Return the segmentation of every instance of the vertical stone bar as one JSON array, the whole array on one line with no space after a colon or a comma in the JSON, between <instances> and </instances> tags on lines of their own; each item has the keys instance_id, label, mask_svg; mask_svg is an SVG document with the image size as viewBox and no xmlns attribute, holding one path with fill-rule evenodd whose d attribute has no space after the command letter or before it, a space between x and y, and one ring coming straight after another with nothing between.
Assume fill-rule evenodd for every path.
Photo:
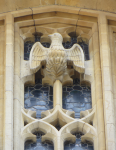
<instances>
[{"instance_id":1,"label":"vertical stone bar","mask_svg":"<svg viewBox=\"0 0 116 150\"><path fill-rule=\"evenodd\" d=\"M93 67L93 71L92 76L93 74L91 84L91 96L92 104L92 108L96 108L96 96L95 85L95 81L94 77L95 79L94 74L94 64ZM91 38L89 40L89 52L90 60L93 60L94 62L94 57L93 42L93 38L91 35ZM94 150L98 150L98 139L96 136L94 139ZM96 129L97 127L97 117L96 112L93 119L93 125Z\"/></svg>"},{"instance_id":2,"label":"vertical stone bar","mask_svg":"<svg viewBox=\"0 0 116 150\"><path fill-rule=\"evenodd\" d=\"M114 44L113 42L114 46L113 44L114 48L113 46L114 50L114 54L113 55L114 59L112 68L115 68L115 69L112 70L113 74L113 90L114 88L113 92L114 98L115 112L115 135L116 137L116 67L115 66L116 62L116 58L115 60L116 56L116 41L115 43L116 39L116 33L112 33L113 35L113 40Z\"/></svg>"},{"instance_id":3,"label":"vertical stone bar","mask_svg":"<svg viewBox=\"0 0 116 150\"><path fill-rule=\"evenodd\" d=\"M93 29L92 27L93 46L93 50L94 56L93 54L94 64L94 70L95 86L96 108L97 124L98 140L98 147L97 145L98 150L105 150L105 138L104 123L104 116L103 112L104 114L103 103L102 87L101 71L100 56L98 36L98 31L97 24L94 24Z\"/></svg>"},{"instance_id":4,"label":"vertical stone bar","mask_svg":"<svg viewBox=\"0 0 116 150\"><path fill-rule=\"evenodd\" d=\"M106 150L115 150L115 126L114 109L113 96L112 89L112 85L111 70L111 66L110 61L111 63L110 54L109 40L108 29L108 25L106 16L102 13L100 13L98 18L99 28L100 52L101 64L102 76L102 80L103 96L104 114L105 124L105 128L106 146Z\"/></svg>"},{"instance_id":5,"label":"vertical stone bar","mask_svg":"<svg viewBox=\"0 0 116 150\"><path fill-rule=\"evenodd\" d=\"M109 39L110 49L111 63L112 78L112 83L113 91L112 89L113 95L113 101L115 109L115 137L116 135L116 50L115 46L116 48L115 41L116 39L115 39L113 31L111 26L109 26Z\"/></svg>"},{"instance_id":6,"label":"vertical stone bar","mask_svg":"<svg viewBox=\"0 0 116 150\"><path fill-rule=\"evenodd\" d=\"M24 108L24 82L21 78L20 86L21 90L20 88L21 94L21 109ZM24 59L24 41L21 35L20 37L20 49L21 63L22 63ZM24 150L24 146L25 142L23 138L21 138L21 139L20 143L21 141L20 149L23 150ZM25 127L24 126L24 120L22 114L21 117L21 123L20 121L21 125L21 128ZM22 33L21 28L20 30L20 36Z\"/></svg>"},{"instance_id":7,"label":"vertical stone bar","mask_svg":"<svg viewBox=\"0 0 116 150\"><path fill-rule=\"evenodd\" d=\"M5 83L4 87L5 89L4 106L4 148L2 149L7 150L13 150L13 89L14 73L14 16L13 18L12 14L8 13L7 15L6 13L5 26L5 36L6 40L5 47L6 45L5 56Z\"/></svg>"},{"instance_id":8,"label":"vertical stone bar","mask_svg":"<svg viewBox=\"0 0 116 150\"><path fill-rule=\"evenodd\" d=\"M58 80L56 80L53 87L53 103L54 107L58 105L59 106L62 108L62 83Z\"/></svg>"},{"instance_id":9,"label":"vertical stone bar","mask_svg":"<svg viewBox=\"0 0 116 150\"><path fill-rule=\"evenodd\" d=\"M21 97L20 90L21 92L20 87L20 63L21 65L20 58L20 39L19 28L17 24L15 22L15 30L14 34L15 32L14 38L15 36L14 51L14 150L18 150L22 149L20 147L20 141L21 135L20 137L21 129Z\"/></svg>"},{"instance_id":10,"label":"vertical stone bar","mask_svg":"<svg viewBox=\"0 0 116 150\"><path fill-rule=\"evenodd\" d=\"M62 135L57 135L57 138L54 139L54 150L64 150L64 141L61 136Z\"/></svg>"},{"instance_id":11,"label":"vertical stone bar","mask_svg":"<svg viewBox=\"0 0 116 150\"><path fill-rule=\"evenodd\" d=\"M4 49L5 51L4 44L5 44L4 39L4 27L1 27L0 30L0 150L4 149L3 148L3 124L4 112L3 114L4 108Z\"/></svg>"}]
</instances>

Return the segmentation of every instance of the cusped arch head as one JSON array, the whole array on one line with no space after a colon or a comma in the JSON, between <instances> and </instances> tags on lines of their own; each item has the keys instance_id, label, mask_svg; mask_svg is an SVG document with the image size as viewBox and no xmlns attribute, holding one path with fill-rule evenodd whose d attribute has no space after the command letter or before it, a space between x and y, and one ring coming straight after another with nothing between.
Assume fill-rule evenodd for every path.
<instances>
[{"instance_id":1,"label":"cusped arch head","mask_svg":"<svg viewBox=\"0 0 116 150\"><path fill-rule=\"evenodd\" d=\"M41 132L45 134L42 136L42 142L47 141L45 140L52 142L54 142L54 138L56 137L57 133L57 129L50 124L41 120L38 120L34 121L26 125L23 129L21 134L24 140L25 143L27 140L31 140L35 142L36 142L36 136L33 134L36 132Z\"/></svg>"},{"instance_id":2,"label":"cusped arch head","mask_svg":"<svg viewBox=\"0 0 116 150\"><path fill-rule=\"evenodd\" d=\"M96 137L97 136L97 132L96 132L95 128L87 123L84 122L80 120L76 120L72 122L71 122L62 128L60 132L61 132L61 134L64 138L64 142L68 140L68 142L70 138L67 139L67 136L63 136L67 134L68 134L69 137L72 137L73 134L80 132L84 134L82 137L83 141L84 141L88 140L88 136L89 137L89 141L93 142L95 136Z\"/></svg>"}]
</instances>

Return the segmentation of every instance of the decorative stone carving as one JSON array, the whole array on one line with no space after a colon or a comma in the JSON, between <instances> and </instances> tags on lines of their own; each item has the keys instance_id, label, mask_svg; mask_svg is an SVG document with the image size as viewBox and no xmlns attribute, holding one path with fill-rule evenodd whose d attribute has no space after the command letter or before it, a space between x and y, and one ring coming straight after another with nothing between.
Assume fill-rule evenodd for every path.
<instances>
[{"instance_id":1,"label":"decorative stone carving","mask_svg":"<svg viewBox=\"0 0 116 150\"><path fill-rule=\"evenodd\" d=\"M88 139L89 139L89 141L93 142L94 139L97 135L96 129L87 122L92 122L95 111L95 108L87 111L82 112L83 116L83 118L79 119L75 119L71 117L74 112L71 112L71 114L69 114L69 111L62 109L58 106L57 105L54 109L43 112L42 116L43 115L47 116L46 117L42 119L39 120L32 117L32 114L35 114L35 112L32 113L22 109L22 113L25 121L29 122L28 123L22 130L22 136L25 142L28 139L30 139L34 141L34 143L36 139L35 135L32 134L34 130L37 130L42 131L46 134L42 136L42 142L46 141L52 141L54 144L54 149L57 150L63 150L64 144L63 144L66 140L70 141L74 143L76 139L74 135L72 135L72 131L75 132L83 132L85 135L82 136L81 140L84 141ZM58 119L58 121L62 127L59 131L52 125L55 125L57 121Z\"/></svg>"},{"instance_id":2,"label":"decorative stone carving","mask_svg":"<svg viewBox=\"0 0 116 150\"><path fill-rule=\"evenodd\" d=\"M56 33L53 34L48 36L50 37L52 42L51 43L50 48L45 48L40 44L42 43L36 42L33 46L30 55L30 68L33 72L34 73L38 71L41 67L41 66L46 64L46 69L44 73L44 76L46 76L46 74L51 78L53 82L56 80L60 80L62 83L63 77L67 71L67 63L69 63L73 62L72 64L75 70L79 72L80 73L84 73L85 68L84 67L84 56L82 48L77 44L74 44L72 48L68 49L64 49L64 48L62 45L63 39L61 35L62 34Z\"/></svg>"},{"instance_id":3,"label":"decorative stone carving","mask_svg":"<svg viewBox=\"0 0 116 150\"><path fill-rule=\"evenodd\" d=\"M92 125L88 124L92 122L95 111L95 109L88 110L83 112L81 112L81 119L74 119L74 112L69 111L64 109L62 109L62 85L66 83L71 83L73 80L69 77L73 75L74 69L80 73L81 74L88 72L85 74L90 75L91 71L86 71L85 68L85 64L87 69L89 67L88 63L85 63L84 58L83 50L82 49L78 44L74 44L71 49L65 49L62 45L63 40L62 35L58 33L54 33L54 34L48 36L50 37L52 42L51 43L50 48L46 48L42 46L40 42L36 42L33 46L30 55L30 59L27 63L25 62L23 66L27 67L26 68L26 73L21 77L25 78L26 74L31 75L38 71L41 67L41 73L44 75L43 84L46 83L53 85L53 100L54 108L41 113L42 119L37 120L39 119L32 118L35 116L35 112L33 112L30 110L22 109L22 112L24 120L27 124L22 130L22 136L24 140L25 141L29 139L36 140L35 136L33 135L33 131L35 130L44 132L45 134L46 135L42 136L42 141L48 140L53 142L54 144L54 149L57 150L63 150L64 145L63 147L65 141L68 140L75 142L76 139L74 135L72 135L72 131L75 132L80 131L78 132L82 132L86 135L82 136L83 141L87 139L88 137L91 142L97 135L96 130ZM59 131L54 127L58 122L61 127ZM88 77L82 77L82 79L86 79Z\"/></svg>"}]
</instances>

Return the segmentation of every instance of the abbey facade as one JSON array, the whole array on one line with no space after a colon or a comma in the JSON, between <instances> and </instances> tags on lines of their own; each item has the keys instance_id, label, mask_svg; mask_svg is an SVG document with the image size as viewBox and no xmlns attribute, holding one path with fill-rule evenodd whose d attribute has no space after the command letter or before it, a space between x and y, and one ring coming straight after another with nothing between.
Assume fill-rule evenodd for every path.
<instances>
[{"instance_id":1,"label":"abbey facade","mask_svg":"<svg viewBox=\"0 0 116 150\"><path fill-rule=\"evenodd\" d=\"M105 4L101 1L90 2L70 1L66 0L58 1L49 0L36 2L36 0L32 2L23 0L22 2L1 2L0 12L0 150L74 150L116 150L116 66L116 13L116 6L114 1L110 5L106 0Z\"/></svg>"}]
</instances>

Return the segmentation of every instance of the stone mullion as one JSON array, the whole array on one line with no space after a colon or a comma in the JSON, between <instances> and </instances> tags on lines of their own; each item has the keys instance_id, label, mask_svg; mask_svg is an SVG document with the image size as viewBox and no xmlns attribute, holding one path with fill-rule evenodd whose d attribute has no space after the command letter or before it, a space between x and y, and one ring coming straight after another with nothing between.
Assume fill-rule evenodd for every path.
<instances>
[{"instance_id":1,"label":"stone mullion","mask_svg":"<svg viewBox=\"0 0 116 150\"><path fill-rule=\"evenodd\" d=\"M21 127L21 104L20 83L21 82L20 79L20 69L21 71L20 64L21 64L20 59L20 39L19 28L17 24L15 24L15 37L14 52L14 150L18 150L22 149L20 147L20 141L21 135L20 137Z\"/></svg>"},{"instance_id":2,"label":"stone mullion","mask_svg":"<svg viewBox=\"0 0 116 150\"><path fill-rule=\"evenodd\" d=\"M3 89L4 85L4 43L5 45L4 36L4 27L1 27L0 30L0 149L2 150L3 148L3 119L4 115L3 117L4 113L3 115L4 109L3 110L4 107L4 87Z\"/></svg>"},{"instance_id":3,"label":"stone mullion","mask_svg":"<svg viewBox=\"0 0 116 150\"><path fill-rule=\"evenodd\" d=\"M22 37L20 35L20 48L22 49L20 49L21 63L23 63L24 57L24 41ZM25 80L21 79L21 105L24 109L24 81ZM22 64L22 66L23 66L23 65ZM21 69L22 69L22 68L21 67ZM23 125L23 124L22 123L22 125Z\"/></svg>"},{"instance_id":4,"label":"stone mullion","mask_svg":"<svg viewBox=\"0 0 116 150\"><path fill-rule=\"evenodd\" d=\"M92 34L93 40L93 49L94 57L93 55L94 61L94 68L95 84L95 93L96 97L95 95L96 103L96 114L97 124L98 140L98 145L94 148L97 148L99 150L105 150L105 140L104 125L104 117L103 102L102 87L101 80L102 82L101 77L101 69L100 58L99 43L98 38L99 40L98 33L97 24L94 24L92 32L93 32L93 36Z\"/></svg>"},{"instance_id":5,"label":"stone mullion","mask_svg":"<svg viewBox=\"0 0 116 150\"><path fill-rule=\"evenodd\" d=\"M101 67L102 75L102 79L103 97L104 114L105 124L105 128L106 150L116 149L115 148L115 126L114 109L113 97L112 86L112 81L111 70L111 66L110 61L111 63L110 54L109 40L108 29L108 25L106 16L102 13L100 13L98 18L99 28L99 35L100 49Z\"/></svg>"},{"instance_id":6,"label":"stone mullion","mask_svg":"<svg viewBox=\"0 0 116 150\"><path fill-rule=\"evenodd\" d=\"M13 90L14 74L14 16L13 18L12 14L8 13L7 15L6 13L5 26L5 36L6 40L5 47L6 45L5 56L5 87L4 85L5 89L4 106L4 148L2 149L7 150L13 150Z\"/></svg>"},{"instance_id":7,"label":"stone mullion","mask_svg":"<svg viewBox=\"0 0 116 150\"><path fill-rule=\"evenodd\" d=\"M53 86L53 102L54 108L56 106L60 106L62 109L62 83L58 80L56 80Z\"/></svg>"}]
</instances>

